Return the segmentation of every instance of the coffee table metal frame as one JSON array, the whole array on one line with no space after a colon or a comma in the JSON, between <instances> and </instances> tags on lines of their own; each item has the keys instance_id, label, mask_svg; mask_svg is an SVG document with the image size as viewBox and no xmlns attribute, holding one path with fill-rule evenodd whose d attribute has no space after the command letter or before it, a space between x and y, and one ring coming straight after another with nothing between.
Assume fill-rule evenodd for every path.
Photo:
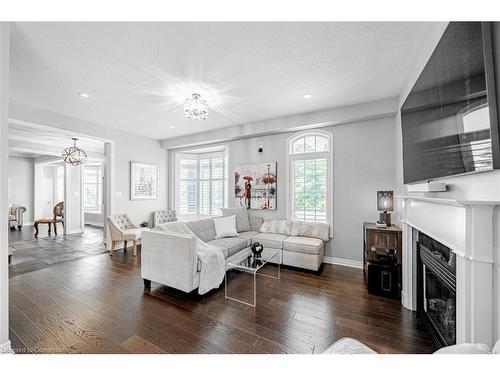
<instances>
[{"instance_id":1,"label":"coffee table metal frame","mask_svg":"<svg viewBox=\"0 0 500 375\"><path fill-rule=\"evenodd\" d=\"M281 251L277 249L264 249L264 258L261 258L262 264L256 267L250 267L240 264L252 254L251 248L248 247L230 257L226 261L225 293L225 299L232 300L252 307L256 307L256 276L261 269L272 260L277 264L277 276L262 274L258 275L279 280L281 277L281 265L282 261L281 256ZM236 270L248 273L253 274L253 304L233 297L228 296L227 289L227 275L229 270Z\"/></svg>"}]
</instances>

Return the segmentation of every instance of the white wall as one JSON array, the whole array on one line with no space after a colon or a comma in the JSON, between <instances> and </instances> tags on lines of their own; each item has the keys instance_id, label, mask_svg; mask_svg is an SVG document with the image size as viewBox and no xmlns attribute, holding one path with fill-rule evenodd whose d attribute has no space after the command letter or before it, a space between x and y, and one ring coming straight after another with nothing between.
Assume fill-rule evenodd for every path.
<instances>
[{"instance_id":1,"label":"white wall","mask_svg":"<svg viewBox=\"0 0 500 375\"><path fill-rule=\"evenodd\" d=\"M152 211L166 208L167 154L166 150L162 148L157 140L152 139L121 131L98 124L70 117L57 113L25 105L21 103L10 101L11 118L68 130L80 134L103 138L112 142L114 149L114 174L115 178L114 185L114 213L127 213L134 222L138 224L143 221L147 221ZM129 161L139 161L158 164L158 199L154 200L134 201L130 200L130 170Z\"/></svg>"},{"instance_id":2,"label":"white wall","mask_svg":"<svg viewBox=\"0 0 500 375\"><path fill-rule=\"evenodd\" d=\"M8 130L9 108L9 83L10 25L6 22L0 22L0 212L5 213L8 207ZM7 215L3 214L0 218L1 223L0 228L0 353L11 351L9 336L9 286L8 263L8 242Z\"/></svg>"},{"instance_id":3,"label":"white wall","mask_svg":"<svg viewBox=\"0 0 500 375\"><path fill-rule=\"evenodd\" d=\"M442 193L437 193L425 194L429 196L456 199L475 200L500 201L500 170L493 171L473 175L450 177L445 178L441 181L448 183L449 191ZM407 96L428 60L444 31L448 23L436 24L428 36L422 39L421 49L421 53L415 60L414 69L409 77L407 86L400 97L400 106L402 105ZM494 340L500 339L500 207L496 207L494 214L494 253L495 262L494 266L494 302L496 307L494 323ZM396 179L397 177L396 189L399 194L407 194L407 186L403 185L402 148L401 121L400 113L397 114L395 123L396 143L395 151L396 153ZM496 61L496 71L497 77L500 73L500 61ZM499 29L497 35L500 35ZM497 46L497 52L500 52Z\"/></svg>"},{"instance_id":4,"label":"white wall","mask_svg":"<svg viewBox=\"0 0 500 375\"><path fill-rule=\"evenodd\" d=\"M9 172L8 182L9 196L8 194L9 204L17 205L26 207L26 211L24 214L24 225L32 224L34 220L34 158L29 158L9 156Z\"/></svg>"},{"instance_id":5,"label":"white wall","mask_svg":"<svg viewBox=\"0 0 500 375\"><path fill-rule=\"evenodd\" d=\"M358 261L362 261L362 221L373 221L377 220L376 201L376 191L382 189L393 189L395 184L394 141L394 117L386 118L326 127L321 129L333 133L333 187L332 191L334 216L333 220L334 234L326 250L326 256ZM254 211L258 214L267 218L286 218L286 195L287 183L285 174L287 158L287 141L294 133L287 132L271 135L242 139L221 143L228 145L230 205L235 205L231 195L234 185L234 165L270 161L277 161L278 184L277 189L277 211ZM264 143L264 153L258 153L256 147L260 143ZM170 150L170 160L174 159Z\"/></svg>"}]
</instances>

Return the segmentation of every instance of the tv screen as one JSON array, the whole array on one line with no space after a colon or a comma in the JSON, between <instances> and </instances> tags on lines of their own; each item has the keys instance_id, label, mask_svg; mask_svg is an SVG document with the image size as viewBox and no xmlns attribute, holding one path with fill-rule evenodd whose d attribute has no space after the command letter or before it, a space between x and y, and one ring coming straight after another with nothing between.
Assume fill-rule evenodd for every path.
<instances>
[{"instance_id":1,"label":"tv screen","mask_svg":"<svg viewBox=\"0 0 500 375\"><path fill-rule=\"evenodd\" d=\"M492 79L486 64L492 64L491 51L491 45L488 38L483 38L483 29L489 25L478 22L452 22L448 26L429 60L403 105L401 111L403 150L404 183L424 181L436 178L460 174L485 171L493 169L491 126L492 117L489 110L496 110L496 106L491 107L488 90L490 86L486 81Z\"/></svg>"}]
</instances>

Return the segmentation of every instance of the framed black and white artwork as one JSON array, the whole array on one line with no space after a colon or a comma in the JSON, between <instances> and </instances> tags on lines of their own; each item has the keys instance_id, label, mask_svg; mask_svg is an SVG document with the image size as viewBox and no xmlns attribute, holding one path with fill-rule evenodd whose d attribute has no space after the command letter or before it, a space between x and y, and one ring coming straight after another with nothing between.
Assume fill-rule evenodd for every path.
<instances>
[{"instance_id":1,"label":"framed black and white artwork","mask_svg":"<svg viewBox=\"0 0 500 375\"><path fill-rule=\"evenodd\" d=\"M157 199L157 165L132 161L130 163L130 200L152 200Z\"/></svg>"}]
</instances>

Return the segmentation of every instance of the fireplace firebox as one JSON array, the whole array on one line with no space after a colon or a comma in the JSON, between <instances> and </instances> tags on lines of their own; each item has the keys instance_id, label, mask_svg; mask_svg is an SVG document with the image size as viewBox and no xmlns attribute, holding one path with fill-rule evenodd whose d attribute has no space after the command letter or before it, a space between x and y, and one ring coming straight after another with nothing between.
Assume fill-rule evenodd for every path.
<instances>
[{"instance_id":1,"label":"fireplace firebox","mask_svg":"<svg viewBox=\"0 0 500 375\"><path fill-rule=\"evenodd\" d=\"M449 248L423 233L419 231L417 245L417 314L423 321L431 336L436 348L452 345L456 343L456 255Z\"/></svg>"}]
</instances>

